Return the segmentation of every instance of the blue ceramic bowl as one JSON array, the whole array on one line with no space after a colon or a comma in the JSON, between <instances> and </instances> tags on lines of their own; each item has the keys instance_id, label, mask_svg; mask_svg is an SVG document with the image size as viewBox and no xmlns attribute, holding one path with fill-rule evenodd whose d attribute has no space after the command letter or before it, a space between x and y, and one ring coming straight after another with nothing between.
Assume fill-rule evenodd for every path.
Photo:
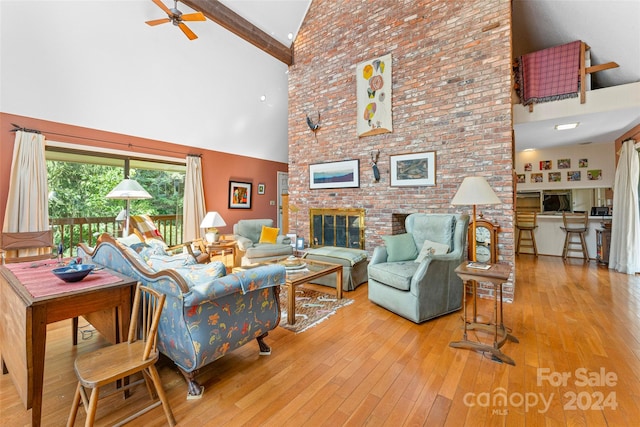
<instances>
[{"instance_id":1,"label":"blue ceramic bowl","mask_svg":"<svg viewBox=\"0 0 640 427\"><path fill-rule=\"evenodd\" d=\"M76 264L74 265L70 265L63 267L57 268L52 270L53 274L66 282L75 282L83 280L90 272L94 269L95 265L85 264Z\"/></svg>"}]
</instances>

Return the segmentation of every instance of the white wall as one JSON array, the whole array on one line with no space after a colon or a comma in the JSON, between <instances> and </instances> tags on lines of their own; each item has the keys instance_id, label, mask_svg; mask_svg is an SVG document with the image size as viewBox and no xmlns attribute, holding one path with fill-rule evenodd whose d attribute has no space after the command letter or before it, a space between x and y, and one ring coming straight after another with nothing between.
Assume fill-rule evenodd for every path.
<instances>
[{"instance_id":1,"label":"white wall","mask_svg":"<svg viewBox=\"0 0 640 427\"><path fill-rule=\"evenodd\" d=\"M525 174L526 183L517 183L517 191L547 189L603 188L612 187L615 176L615 142L606 143L564 146L539 150L516 152L516 174ZM567 181L567 171L581 171L581 181ZM586 173L591 170L600 170L602 174L600 180L589 180ZM531 173L543 173L543 183L531 183ZM559 172L561 176L561 182L549 182L549 172ZM571 168L563 169L558 168L559 159L570 159ZM540 161L552 161L552 168L548 170L540 170ZM579 167L579 159L588 159L588 167ZM528 162L532 164L532 171L525 171L525 166Z\"/></svg>"},{"instance_id":2,"label":"white wall","mask_svg":"<svg viewBox=\"0 0 640 427\"><path fill-rule=\"evenodd\" d=\"M150 0L41 0L0 0L0 108L2 112L247 156L283 162L288 162L288 89L287 66L210 21L187 23L199 38L190 42L178 28L168 23L154 27L147 26L144 21L166 17L165 13ZM185 14L192 11L179 2L178 8ZM266 102L260 102L260 95L266 95Z\"/></svg>"}]
</instances>

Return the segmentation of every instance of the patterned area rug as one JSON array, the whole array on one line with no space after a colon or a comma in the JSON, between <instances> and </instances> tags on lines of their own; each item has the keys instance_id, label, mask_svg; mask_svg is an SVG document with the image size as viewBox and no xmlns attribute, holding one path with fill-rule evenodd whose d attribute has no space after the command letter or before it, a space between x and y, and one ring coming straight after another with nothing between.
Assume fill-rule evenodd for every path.
<instances>
[{"instance_id":1,"label":"patterned area rug","mask_svg":"<svg viewBox=\"0 0 640 427\"><path fill-rule=\"evenodd\" d=\"M287 324L287 289L283 285L280 292L280 302L282 313L279 326L296 333L302 332L320 323L336 312L338 308L351 304L355 300L344 298L338 300L335 295L335 291L330 291L333 293L324 293L302 287L296 287L296 321L294 325Z\"/></svg>"}]
</instances>

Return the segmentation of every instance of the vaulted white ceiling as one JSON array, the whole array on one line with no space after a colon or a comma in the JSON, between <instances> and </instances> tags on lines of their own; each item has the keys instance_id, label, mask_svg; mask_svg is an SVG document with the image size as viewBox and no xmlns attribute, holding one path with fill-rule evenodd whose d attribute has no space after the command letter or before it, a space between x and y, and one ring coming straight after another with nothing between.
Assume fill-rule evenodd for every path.
<instances>
[{"instance_id":1,"label":"vaulted white ceiling","mask_svg":"<svg viewBox=\"0 0 640 427\"><path fill-rule=\"evenodd\" d=\"M199 37L191 42L175 27L169 24L150 27L143 22L163 17L163 12L150 0L0 0L0 111L215 150L284 162L288 160L287 124L288 112L287 66L214 22L194 22L187 24ZM621 67L597 73L593 80L596 85L608 86L640 81L640 33L638 29L640 0L513 0L513 34L515 55L581 39L591 46L593 64L616 61ZM289 33L296 35L312 0L221 0L223 4L284 45L290 46ZM580 115L582 123L592 122L606 138L623 133L640 119L640 95L622 93L631 109L613 111L614 116L603 116L601 112ZM549 133L550 121L530 120L525 124L515 123L516 145L519 149L546 141L561 145L587 141L592 135L571 136ZM193 12L188 6L178 2L178 8L184 13ZM167 6L173 7L172 0L163 0Z\"/></svg>"}]
</instances>

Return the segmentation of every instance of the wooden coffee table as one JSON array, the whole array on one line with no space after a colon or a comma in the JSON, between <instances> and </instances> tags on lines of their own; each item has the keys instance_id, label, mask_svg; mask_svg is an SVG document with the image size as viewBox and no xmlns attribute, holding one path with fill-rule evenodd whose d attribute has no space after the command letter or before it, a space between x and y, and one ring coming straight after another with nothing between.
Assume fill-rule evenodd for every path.
<instances>
[{"instance_id":1,"label":"wooden coffee table","mask_svg":"<svg viewBox=\"0 0 640 427\"><path fill-rule=\"evenodd\" d=\"M295 287L309 282L314 279L335 273L336 275L336 292L338 300L342 298L342 275L343 265L330 263L313 260L303 259L302 261L307 264L305 268L298 272L291 270L287 271L286 280L286 285L288 293L287 308L287 320L290 325L295 324Z\"/></svg>"},{"instance_id":2,"label":"wooden coffee table","mask_svg":"<svg viewBox=\"0 0 640 427\"><path fill-rule=\"evenodd\" d=\"M336 275L336 292L338 300L342 298L343 285L342 274L343 269L342 265L313 260L301 259L301 262L306 263L306 267L299 270L288 270L286 276L286 281L285 285L288 291L287 308L287 322L291 325L295 324L295 287L309 282L314 279L335 273ZM254 268L259 265L243 266L233 268L233 272ZM283 260L276 260L268 263L277 263Z\"/></svg>"}]
</instances>

